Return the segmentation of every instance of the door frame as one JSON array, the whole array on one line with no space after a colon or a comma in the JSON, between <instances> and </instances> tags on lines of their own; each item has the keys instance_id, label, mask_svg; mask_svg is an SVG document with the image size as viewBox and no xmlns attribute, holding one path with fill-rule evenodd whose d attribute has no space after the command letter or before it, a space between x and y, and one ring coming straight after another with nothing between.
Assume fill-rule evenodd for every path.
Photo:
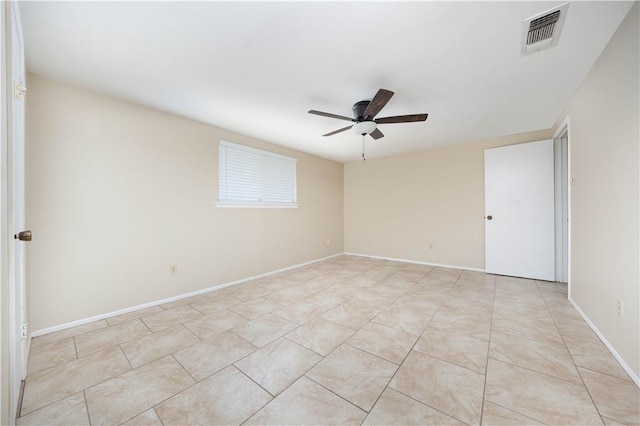
<instances>
[{"instance_id":1,"label":"door frame","mask_svg":"<svg viewBox=\"0 0 640 426\"><path fill-rule=\"evenodd\" d=\"M2 72L3 77L0 83L0 214L0 424L9 424L10 414L9 381L8 377L10 373L9 356L10 349L9 328L9 286L9 246L11 242L8 238L9 231L8 212L8 176L7 172L8 144L8 128L7 109L8 97L7 90L9 83L6 77L7 72ZM0 19L2 23L0 34L0 66L3 71L7 70L7 32L6 27L8 6L4 2L0 7Z\"/></svg>"},{"instance_id":2,"label":"door frame","mask_svg":"<svg viewBox=\"0 0 640 426\"><path fill-rule=\"evenodd\" d=\"M567 176L568 182L566 182L567 186L567 232L567 240L566 244L567 258L567 275L568 295L571 296L571 287L572 283L571 278L571 244L572 240L571 236L572 222L572 206L571 199L572 187L574 179L572 174L571 165L571 141L570 116L567 115L556 129L553 135L554 142L557 140L566 132L567 136L567 151L566 156ZM560 206L556 205L556 217L558 219ZM558 161L555 165L556 167L555 173L558 177ZM556 252L556 258L559 256Z\"/></svg>"}]
</instances>

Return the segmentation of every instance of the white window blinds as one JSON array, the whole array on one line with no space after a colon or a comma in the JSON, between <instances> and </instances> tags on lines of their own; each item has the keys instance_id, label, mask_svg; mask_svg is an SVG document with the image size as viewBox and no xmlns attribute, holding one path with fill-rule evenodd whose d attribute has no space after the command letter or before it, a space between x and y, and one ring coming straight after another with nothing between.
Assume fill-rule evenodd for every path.
<instances>
[{"instance_id":1,"label":"white window blinds","mask_svg":"<svg viewBox=\"0 0 640 426\"><path fill-rule=\"evenodd\" d=\"M296 167L297 159L220 140L219 147L219 206L272 207L296 207L297 198L296 193Z\"/></svg>"}]
</instances>

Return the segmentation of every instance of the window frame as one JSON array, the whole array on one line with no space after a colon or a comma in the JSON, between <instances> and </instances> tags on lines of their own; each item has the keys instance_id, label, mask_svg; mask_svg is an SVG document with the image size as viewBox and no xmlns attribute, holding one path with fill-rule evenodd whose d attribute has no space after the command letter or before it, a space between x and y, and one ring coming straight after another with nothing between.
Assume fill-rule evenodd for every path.
<instances>
[{"instance_id":1,"label":"window frame","mask_svg":"<svg viewBox=\"0 0 640 426\"><path fill-rule=\"evenodd\" d=\"M298 208L297 197L297 158L284 155L224 140L220 140L218 147L218 201L215 203L216 207L225 208ZM258 201L254 200L250 201L234 200L232 199L222 200L223 189L222 191L223 174L227 169L226 164L222 164L226 160L226 156L222 152L223 149L245 152L251 155L258 155L264 159L267 158L291 164L293 164L293 178L292 187L294 199L290 202L266 201ZM264 179L260 181L263 185L269 181Z\"/></svg>"}]
</instances>

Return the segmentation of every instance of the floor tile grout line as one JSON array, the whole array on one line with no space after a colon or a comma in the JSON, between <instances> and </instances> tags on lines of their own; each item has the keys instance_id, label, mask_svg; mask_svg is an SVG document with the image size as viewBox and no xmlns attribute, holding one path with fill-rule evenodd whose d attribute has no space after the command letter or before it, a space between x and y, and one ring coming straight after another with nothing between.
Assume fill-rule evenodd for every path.
<instances>
[{"instance_id":1,"label":"floor tile grout line","mask_svg":"<svg viewBox=\"0 0 640 426\"><path fill-rule=\"evenodd\" d=\"M396 392L410 399L428 407L432 409L464 424L469 425L469 423L463 421L456 417L426 403L417 399L416 398L401 391L389 385L384 388L386 389L390 389L395 392Z\"/></svg>"},{"instance_id":2,"label":"floor tile grout line","mask_svg":"<svg viewBox=\"0 0 640 426\"><path fill-rule=\"evenodd\" d=\"M143 318L139 318L139 319L149 331L150 332L153 334L154 334L153 330L151 330L151 329L147 323L145 322ZM167 311L163 311L161 312L165 312Z\"/></svg>"},{"instance_id":3,"label":"floor tile grout line","mask_svg":"<svg viewBox=\"0 0 640 426\"><path fill-rule=\"evenodd\" d=\"M89 333L94 333L99 334L96 332L102 332L107 333L111 328L112 332L116 327L120 328L124 328L125 325L129 325L137 321L143 324L147 329L150 333L149 335L153 334L140 318L135 318L135 319L104 328L93 331ZM125 343L144 336L136 336L134 337L125 335L123 338L129 340L124 340L120 341L119 338L116 343L114 343L109 346L90 352L78 357L79 358L83 358L96 353L119 345L120 344ZM76 351L77 349L77 342L74 336L74 342L76 345Z\"/></svg>"},{"instance_id":4,"label":"floor tile grout line","mask_svg":"<svg viewBox=\"0 0 640 426\"><path fill-rule=\"evenodd\" d=\"M589 390L578 368L579 367L575 360L573 355L567 346L565 339L571 336L565 336L560 330L557 324L556 313L549 309L548 300L543 293L545 293L540 289L539 285L536 285L539 295L542 300L549 315L553 322L556 329L562 340L564 349L565 349L571 358L574 368L580 378L583 390L585 389L597 413L602 421L604 422L603 417ZM574 382L569 381L565 379L542 372L536 371L516 364L508 363L509 364L514 365L521 368L525 368L536 373L542 374L552 378L566 381L571 384L578 386L581 385ZM571 337L588 343L592 343L578 337ZM609 375L607 376L617 378L617 377ZM563 294L560 291L556 293ZM497 360L501 362L506 362L501 360ZM599 373L601 374L608 375L605 373ZM594 371L587 368L584 369Z\"/></svg>"},{"instance_id":5,"label":"floor tile grout line","mask_svg":"<svg viewBox=\"0 0 640 426\"><path fill-rule=\"evenodd\" d=\"M57 345L61 344L65 341L70 340L73 344L74 348L74 352L76 356L76 360L78 358L77 354L77 350L75 344L74 335L66 338L57 340L56 341L40 345L35 347L31 347L28 354L27 367L29 366L29 362L31 362L32 357L40 354L43 352L47 352L47 349L44 349L48 346ZM34 373L29 373L28 375L36 374ZM42 371L44 370L39 370Z\"/></svg>"},{"instance_id":6,"label":"floor tile grout line","mask_svg":"<svg viewBox=\"0 0 640 426\"><path fill-rule=\"evenodd\" d=\"M126 360L131 369L131 370L128 371L132 371L136 369L134 368L121 345L120 343L118 346L118 347Z\"/></svg>"},{"instance_id":7,"label":"floor tile grout line","mask_svg":"<svg viewBox=\"0 0 640 426\"><path fill-rule=\"evenodd\" d=\"M481 371L474 370L468 367L446 359L432 355L432 354L422 352L422 351L415 349L411 349L414 351L420 353L420 354L440 361L466 370L473 373L479 374L486 375L486 366L485 369L485 373L479 372ZM464 336L467 337L469 336Z\"/></svg>"},{"instance_id":8,"label":"floor tile grout line","mask_svg":"<svg viewBox=\"0 0 640 426\"><path fill-rule=\"evenodd\" d=\"M575 369L581 381L583 387L587 393L594 407L600 418L604 422L601 417L603 416L591 393L584 380L576 363L573 355L569 349L564 338L568 336L562 336L556 322L556 319L552 316L552 320L554 324L558 330L558 332L561 336L565 349L569 355L573 363ZM543 298L546 310L550 312L546 299Z\"/></svg>"},{"instance_id":9,"label":"floor tile grout line","mask_svg":"<svg viewBox=\"0 0 640 426\"><path fill-rule=\"evenodd\" d=\"M303 376L317 385L322 387L322 388L343 400L349 404L366 413L365 418L366 420L366 415L368 415L373 407L369 410L366 410L359 406L353 402L342 396L331 389L318 382L312 378L306 375L308 374L306 372Z\"/></svg>"},{"instance_id":10,"label":"floor tile grout line","mask_svg":"<svg viewBox=\"0 0 640 426\"><path fill-rule=\"evenodd\" d=\"M193 331L186 325L194 321L198 321L198 319L190 321L183 323L179 325L184 328L191 334L198 338L200 342L204 341L206 339L204 339L198 335ZM217 333L211 336L212 337L216 335L221 333ZM226 330L225 330L221 332L228 331Z\"/></svg>"},{"instance_id":11,"label":"floor tile grout line","mask_svg":"<svg viewBox=\"0 0 640 426\"><path fill-rule=\"evenodd\" d=\"M79 355L75 338L75 337L76 336L72 337L73 345L74 345L74 349L76 357L75 359L79 359L80 358Z\"/></svg>"},{"instance_id":12,"label":"floor tile grout line","mask_svg":"<svg viewBox=\"0 0 640 426\"><path fill-rule=\"evenodd\" d=\"M489 356L491 349L491 344L493 329L494 312L495 306L496 287L496 283L494 281L493 290L493 295L491 307L491 320L489 330L489 340L487 345L487 349L485 366L484 381L482 399L482 404L480 408L480 426L483 422L484 410L486 398L487 382L488 378Z\"/></svg>"},{"instance_id":13,"label":"floor tile grout line","mask_svg":"<svg viewBox=\"0 0 640 426\"><path fill-rule=\"evenodd\" d=\"M354 333L346 339L341 343L339 344L332 350L321 360L315 365L317 365L332 354L333 353L340 347L343 345L347 344L346 341L360 331L365 326L373 320L378 314L376 314L376 315L364 323L361 327L356 330L346 326L327 319L322 318L326 321L333 322L333 323L349 329L354 330ZM380 357L373 354L369 354L385 361L392 362ZM358 348L356 348L351 345L348 346L355 348L354 349L360 350L366 353L369 353ZM305 374L305 377L310 378L308 379L313 380L308 376L306 374L312 369L309 369ZM400 365L396 368L396 370L392 376L393 377L400 367ZM372 406L373 409L373 407L377 401L380 396L380 394ZM350 402L353 405L361 409L360 407ZM363 410L367 413L367 417L368 415L369 411ZM326 389L328 389L319 383L318 384L320 385ZM334 392L329 389L328 390L335 394L335 392ZM336 394L337 395L341 397L343 399L340 395ZM385 389L386 387L388 385L385 385ZM389 383L391 379L390 379L388 383L387 384ZM347 301L350 300L349 298ZM394 364L396 363L391 362ZM366 420L366 415L365 418Z\"/></svg>"},{"instance_id":14,"label":"floor tile grout line","mask_svg":"<svg viewBox=\"0 0 640 426\"><path fill-rule=\"evenodd\" d=\"M117 374L102 381L94 384L86 388L80 389L77 391L68 395L62 397L56 400L49 403L44 406L25 414L26 415L38 411L43 408L48 407L67 398L76 394L76 393L83 392L83 393L88 390L104 383L108 381L121 376L129 372L134 371L131 369L118 374ZM115 348L115 346L105 349L105 351ZM59 365L64 365L74 360L67 362ZM126 361L126 355L125 358ZM100 352L95 352L98 353ZM51 367L54 368L56 367Z\"/></svg>"},{"instance_id":15,"label":"floor tile grout line","mask_svg":"<svg viewBox=\"0 0 640 426\"><path fill-rule=\"evenodd\" d=\"M417 339L414 343L412 347L407 353L400 364L397 364L397 367L394 372L390 377L389 379L380 393L377 397L372 405L371 409L367 412L367 415L363 421L364 422L370 413L377 404L381 397L384 393L387 388L389 388L389 385L396 375L413 349L413 347L417 343Z\"/></svg>"},{"instance_id":16,"label":"floor tile grout line","mask_svg":"<svg viewBox=\"0 0 640 426\"><path fill-rule=\"evenodd\" d=\"M196 308L196 307L189 303L188 306L190 307L199 313L204 317L208 316L207 315L207 314Z\"/></svg>"},{"instance_id":17,"label":"floor tile grout line","mask_svg":"<svg viewBox=\"0 0 640 426\"><path fill-rule=\"evenodd\" d=\"M135 367L134 368L130 361L130 364L133 370L137 369L161 359L171 355L172 356L176 353L184 349L186 349L196 345L204 341L195 336L200 341L183 346L178 349L171 352L157 357ZM182 325L178 325L169 329L163 330L151 335L144 336L138 339L141 340L147 338L157 337L162 333L167 332L170 330L177 329L179 326L184 328L193 335L188 329ZM129 360L124 349L121 344L119 345L125 356ZM123 344L128 343L133 341L129 341L127 342L123 342Z\"/></svg>"},{"instance_id":18,"label":"floor tile grout line","mask_svg":"<svg viewBox=\"0 0 640 426\"><path fill-rule=\"evenodd\" d=\"M172 357L175 362L190 376L194 383L175 393L169 396L154 404L150 407L143 409L143 411L139 412L128 419L120 423L121 424L125 423L149 410L150 409L154 409L158 418L163 425L165 425L161 418L159 414L154 408L179 394L191 388L201 382L196 381L186 368L171 354L161 358Z\"/></svg>"},{"instance_id":19,"label":"floor tile grout line","mask_svg":"<svg viewBox=\"0 0 640 426\"><path fill-rule=\"evenodd\" d=\"M321 359L299 376L282 390L277 394L273 394L257 382L239 367L234 364L238 362L252 354L250 354L230 364L233 366L246 376L257 385L263 389L272 396L272 400L273 400L283 393L300 379L301 377L306 376L307 373L317 365L324 360L324 357L320 355ZM284 336L280 337L283 338L296 345L306 350L312 351L288 339ZM267 405L272 401L268 401L264 406L259 409L248 418L250 418L263 408L263 407ZM261 349L261 348L252 353L255 353Z\"/></svg>"},{"instance_id":20,"label":"floor tile grout line","mask_svg":"<svg viewBox=\"0 0 640 426\"><path fill-rule=\"evenodd\" d=\"M298 343L287 337L287 335L285 335L280 338L285 339L294 344L305 350L309 351L320 356L321 358L320 360L307 370L307 372L311 369L324 360L325 356L316 352L311 349L304 346Z\"/></svg>"},{"instance_id":21,"label":"floor tile grout line","mask_svg":"<svg viewBox=\"0 0 640 426\"><path fill-rule=\"evenodd\" d=\"M552 379L559 380L568 384L580 387L581 386L588 391L588 390L581 376L581 383L573 382L563 378L539 371L517 364L492 357L489 357L490 360L492 360L515 367L523 369L533 373L541 375ZM594 405L597 409L597 407L591 398Z\"/></svg>"},{"instance_id":22,"label":"floor tile grout line","mask_svg":"<svg viewBox=\"0 0 640 426\"><path fill-rule=\"evenodd\" d=\"M336 349L340 346L345 343L347 339L348 339L356 333L355 331L349 336L335 347L326 355L324 355L310 348L304 346L288 337L287 336L297 330L298 329L295 329L288 333L283 336L282 337L297 344L302 347L319 355L324 358L328 356L330 354ZM342 327L346 328L351 331L353 331L354 330L347 327L343 326ZM330 322L332 321L322 319L325 321ZM340 325L339 324L331 322L336 325ZM300 328L303 326L299 327Z\"/></svg>"},{"instance_id":23,"label":"floor tile grout line","mask_svg":"<svg viewBox=\"0 0 640 426\"><path fill-rule=\"evenodd\" d=\"M162 426L165 426L165 424L160 415L156 409L158 403L151 408L154 412L156 416L160 422Z\"/></svg>"},{"instance_id":24,"label":"floor tile grout line","mask_svg":"<svg viewBox=\"0 0 640 426\"><path fill-rule=\"evenodd\" d=\"M595 373L606 376L610 378L620 380L634 384L635 384L628 376L624 378L607 373L596 370L593 369L588 367L576 364L575 365L577 369L579 369L587 370L593 373ZM578 371L579 374L579 370Z\"/></svg>"},{"instance_id":25,"label":"floor tile grout line","mask_svg":"<svg viewBox=\"0 0 640 426\"><path fill-rule=\"evenodd\" d=\"M183 389L183 391L193 386L198 383L200 383L199 381L195 379L189 371L178 359L175 355L176 354L171 354L166 357L171 356L176 363L191 377L194 382L192 385L187 388ZM211 376L207 376L207 377L201 380L202 381ZM158 403L159 404L154 404L156 405L160 404Z\"/></svg>"},{"instance_id":26,"label":"floor tile grout line","mask_svg":"<svg viewBox=\"0 0 640 426\"><path fill-rule=\"evenodd\" d=\"M565 347L564 342L563 340L563 345L557 344L553 344L548 342L544 342L530 337L531 336L525 336L521 334L516 334L512 332L501 331L499 330L495 330L496 333L502 334L528 341L543 345L559 348L560 347ZM560 335L561 339L564 336Z\"/></svg>"},{"instance_id":27,"label":"floor tile grout line","mask_svg":"<svg viewBox=\"0 0 640 426\"><path fill-rule=\"evenodd\" d=\"M138 416L148 410L153 409L159 405L179 394L193 387L199 383L180 362L178 359L171 354L159 359L171 357L189 376L193 381L193 383L180 391L171 395L156 403L150 407L146 408L140 412L135 414L129 418L119 424L125 423ZM156 411L156 414L161 423L164 424L160 416Z\"/></svg>"},{"instance_id":28,"label":"floor tile grout line","mask_svg":"<svg viewBox=\"0 0 640 426\"><path fill-rule=\"evenodd\" d=\"M33 376L37 376L46 371L66 365L72 362L87 358L93 355L95 355L101 352L109 350L120 346L117 344L95 352L75 359L69 360L33 374L29 375L25 378L25 382L30 375L32 380ZM78 392L83 391L90 388L94 386L106 382L110 378L95 384L87 388L82 389L77 391ZM58 402L74 394L74 393L66 396L46 405L45 407L51 405L56 402ZM133 370L129 370L113 377L117 377L127 372ZM30 412L34 412L39 410L42 408L39 408ZM125 359L128 360L125 355ZM28 412L24 415L29 414ZM74 344L75 346L75 341Z\"/></svg>"},{"instance_id":29,"label":"floor tile grout line","mask_svg":"<svg viewBox=\"0 0 640 426\"><path fill-rule=\"evenodd\" d=\"M579 385L579 384L566 379L561 377L556 376L540 371L536 370L517 364L497 358L489 356L488 359L490 359L521 368L552 378L562 380L570 384ZM496 332L523 339L542 345L550 346L555 347L560 347L560 345L554 345L544 342L510 333L506 333L501 331L496 331ZM574 360L564 341L563 337L567 337L569 336L564 336L558 333L562 339L564 348L572 360L574 367L576 367L576 372L579 373L577 369L577 365ZM545 302L545 307L548 311L548 308L544 299L540 293L539 297ZM584 382L582 381L585 388ZM493 330L490 332L493 333ZM537 289L539 293L539 289ZM555 327L555 321L554 324Z\"/></svg>"},{"instance_id":30,"label":"floor tile grout line","mask_svg":"<svg viewBox=\"0 0 640 426\"><path fill-rule=\"evenodd\" d=\"M74 338L78 336L93 332L101 329L110 327L105 318L100 320L94 321L89 323L78 326L77 327L81 327L96 323L103 322L106 324L105 327L101 327L97 329L93 330L86 331L81 333L62 338L56 339L50 342L42 344L38 344L34 347L33 345L32 348L37 348L64 340L68 338ZM37 336L31 339L34 340L49 335L56 333L62 333L68 330L70 330L76 327L69 328L50 333L45 334L41 336Z\"/></svg>"},{"instance_id":31,"label":"floor tile grout line","mask_svg":"<svg viewBox=\"0 0 640 426\"><path fill-rule=\"evenodd\" d=\"M236 361L223 369L218 371L218 372L222 371L227 368L232 367L236 370L243 375L253 383L268 394L271 398L270 400L252 414L249 418L251 417L261 409L272 401L280 394L298 380L297 379L276 395L272 393L259 383L250 376L239 367L234 364L242 359L238 359L240 360ZM208 376L211 377L213 376Z\"/></svg>"},{"instance_id":32,"label":"floor tile grout line","mask_svg":"<svg viewBox=\"0 0 640 426\"><path fill-rule=\"evenodd\" d=\"M414 349L418 342L424 335L424 334L428 328L431 321L435 316L437 312L440 308L441 304L440 304L423 330L398 366L395 372L391 376L384 388L382 392L378 396L371 409L373 409L386 389L389 388L396 390L389 386L393 380L404 364L406 360Z\"/></svg>"},{"instance_id":33,"label":"floor tile grout line","mask_svg":"<svg viewBox=\"0 0 640 426\"><path fill-rule=\"evenodd\" d=\"M50 407L57 403L58 403L81 392L82 392L84 396L84 389L63 397L47 404L37 409L24 414L20 413L17 413L16 418L16 420L27 416L35 413L39 411Z\"/></svg>"},{"instance_id":34,"label":"floor tile grout line","mask_svg":"<svg viewBox=\"0 0 640 426\"><path fill-rule=\"evenodd\" d=\"M400 368L401 363L396 362L375 354L371 352L353 345L347 341L345 341L339 346L346 345L352 348L365 353L386 362L391 363L397 366L396 370Z\"/></svg>"},{"instance_id":35,"label":"floor tile grout line","mask_svg":"<svg viewBox=\"0 0 640 426\"><path fill-rule=\"evenodd\" d=\"M603 422L603 424L606 423L602 419L603 415L600 410L593 397L577 365L571 352L567 347L566 349L570 356L576 370L581 381L583 387L589 396L590 399L596 411L600 417ZM563 342L567 345L563 338Z\"/></svg>"},{"instance_id":36,"label":"floor tile grout line","mask_svg":"<svg viewBox=\"0 0 640 426\"><path fill-rule=\"evenodd\" d=\"M88 421L90 426L92 424L91 417L86 396L85 390L82 390L83 399L84 403Z\"/></svg>"},{"instance_id":37,"label":"floor tile grout line","mask_svg":"<svg viewBox=\"0 0 640 426\"><path fill-rule=\"evenodd\" d=\"M233 329L230 329L226 331L228 331L234 334L234 335L242 340L255 348L254 352L260 349L262 347L260 346L258 346L236 333ZM272 342L269 342L262 346L263 348L265 346Z\"/></svg>"},{"instance_id":38,"label":"floor tile grout line","mask_svg":"<svg viewBox=\"0 0 640 426\"><path fill-rule=\"evenodd\" d=\"M520 416L525 417L541 424L546 424L542 421L534 418L530 416L516 411L510 408L504 406L492 401L488 400L485 401L489 403L490 403L510 412L517 414Z\"/></svg>"}]
</instances>

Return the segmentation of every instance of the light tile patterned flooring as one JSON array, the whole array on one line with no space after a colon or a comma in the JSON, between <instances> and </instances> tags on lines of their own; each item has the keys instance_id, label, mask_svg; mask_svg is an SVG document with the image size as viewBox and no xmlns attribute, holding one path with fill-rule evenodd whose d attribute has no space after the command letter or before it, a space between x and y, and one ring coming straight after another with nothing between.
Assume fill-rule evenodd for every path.
<instances>
[{"instance_id":1,"label":"light tile patterned flooring","mask_svg":"<svg viewBox=\"0 0 640 426\"><path fill-rule=\"evenodd\" d=\"M640 424L640 391L567 300L565 285L352 256L342 256L243 284L38 337L33 339L19 424L129 424L529 424Z\"/></svg>"}]
</instances>

